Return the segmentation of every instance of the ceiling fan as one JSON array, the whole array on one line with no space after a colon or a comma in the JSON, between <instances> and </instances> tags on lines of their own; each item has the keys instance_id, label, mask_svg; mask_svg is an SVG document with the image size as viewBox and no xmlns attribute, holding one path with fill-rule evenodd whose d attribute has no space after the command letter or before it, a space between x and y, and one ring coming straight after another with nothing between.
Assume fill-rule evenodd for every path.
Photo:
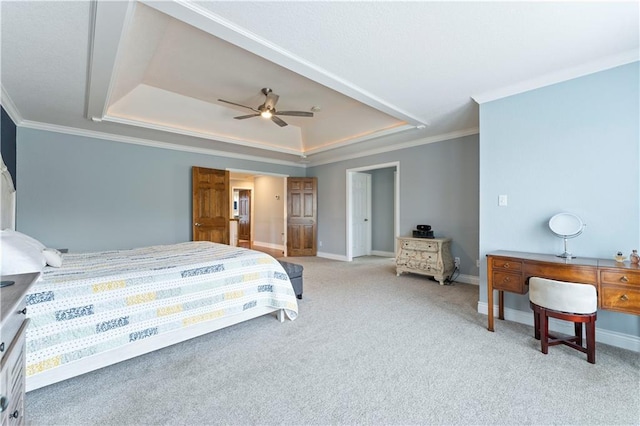
<instances>
[{"instance_id":1,"label":"ceiling fan","mask_svg":"<svg viewBox=\"0 0 640 426\"><path fill-rule=\"evenodd\" d=\"M279 98L270 88L264 88L260 91L266 96L264 103L256 108L254 108L229 101L221 99L218 99L218 101L245 108L249 109L255 112L254 114L239 116L233 118L240 120L260 116L267 119L271 119L275 123L281 127L287 126L287 123L278 117L279 116L313 117L314 113L303 111L276 111L275 106Z\"/></svg>"}]
</instances>

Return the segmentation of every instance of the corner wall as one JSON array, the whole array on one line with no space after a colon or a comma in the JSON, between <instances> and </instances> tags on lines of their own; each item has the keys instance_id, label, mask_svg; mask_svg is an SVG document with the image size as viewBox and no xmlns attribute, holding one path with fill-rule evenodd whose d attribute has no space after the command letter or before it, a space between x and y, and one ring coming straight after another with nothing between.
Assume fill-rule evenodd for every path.
<instances>
[{"instance_id":1,"label":"corner wall","mask_svg":"<svg viewBox=\"0 0 640 426\"><path fill-rule=\"evenodd\" d=\"M478 276L476 264L478 251L478 134L409 148L309 168L306 175L318 177L318 241L323 243L319 251L337 258L346 257L346 170L399 161L400 210L399 229L400 236L409 236L418 224L432 224L436 236L452 237L452 255L461 258L461 275Z\"/></svg>"},{"instance_id":2,"label":"corner wall","mask_svg":"<svg viewBox=\"0 0 640 426\"><path fill-rule=\"evenodd\" d=\"M17 229L40 240L49 247L68 248L72 251L92 251L130 248L150 245L182 242L191 240L191 166L221 169L251 170L286 175L304 175L304 168L177 151L26 128L18 128L17 137L18 178L20 186L17 196Z\"/></svg>"},{"instance_id":3,"label":"corner wall","mask_svg":"<svg viewBox=\"0 0 640 426\"><path fill-rule=\"evenodd\" d=\"M480 301L486 305L486 253L497 249L545 253L562 253L562 241L548 230L548 219L556 213L566 211L579 215L587 225L582 235L569 241L569 248L576 256L610 258L619 250L628 256L632 249L640 248L640 119L639 62L623 66L484 104L480 108L480 254L482 261L480 272ZM598 328L633 336L640 336L640 319L636 316L600 311L598 315ZM505 308L529 313L528 296L505 293ZM498 195L508 195L508 207L498 207Z\"/></svg>"}]
</instances>

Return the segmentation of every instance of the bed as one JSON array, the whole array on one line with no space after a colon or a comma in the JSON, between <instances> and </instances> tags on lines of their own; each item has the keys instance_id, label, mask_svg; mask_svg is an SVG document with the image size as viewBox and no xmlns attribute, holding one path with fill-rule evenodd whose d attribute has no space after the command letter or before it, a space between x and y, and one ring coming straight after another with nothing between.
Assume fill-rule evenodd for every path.
<instances>
[{"instance_id":1,"label":"bed","mask_svg":"<svg viewBox=\"0 0 640 426\"><path fill-rule=\"evenodd\" d=\"M76 376L232 325L267 314L275 315L281 323L287 318L295 320L298 309L297 300L289 278L280 263L266 253L209 242L193 242L90 253L61 253L44 245L31 237L6 228L3 221L2 239L3 275L17 272L9 270L9 265L24 264L26 269L40 269L41 275L26 296L27 316L30 320L26 338L26 391L32 390ZM8 192L3 178L3 202ZM14 220L13 214L8 214L11 228Z\"/></svg>"}]
</instances>

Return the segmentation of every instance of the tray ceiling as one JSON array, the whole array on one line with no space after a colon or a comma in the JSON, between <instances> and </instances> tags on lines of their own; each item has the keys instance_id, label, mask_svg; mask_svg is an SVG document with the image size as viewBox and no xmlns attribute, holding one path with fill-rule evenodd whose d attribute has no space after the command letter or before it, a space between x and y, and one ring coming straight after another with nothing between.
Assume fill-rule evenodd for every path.
<instances>
[{"instance_id":1,"label":"tray ceiling","mask_svg":"<svg viewBox=\"0 0 640 426\"><path fill-rule=\"evenodd\" d=\"M95 135L122 141L288 163L320 163L479 132L477 104L638 60L638 2L376 2L362 3L344 2L190 2L186 1L76 2L2 1L2 103L19 125ZM251 110L217 101L223 99L256 108L265 101L261 89L267 87L279 96L277 110L314 111L313 118L280 116L289 125L283 128L260 116L239 121L233 117L251 114Z\"/></svg>"}]
</instances>

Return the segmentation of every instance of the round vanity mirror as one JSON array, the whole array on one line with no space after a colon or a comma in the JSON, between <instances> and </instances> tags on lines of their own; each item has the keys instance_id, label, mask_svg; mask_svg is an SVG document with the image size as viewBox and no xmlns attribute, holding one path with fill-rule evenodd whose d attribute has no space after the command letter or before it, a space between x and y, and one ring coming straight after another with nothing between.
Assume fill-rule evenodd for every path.
<instances>
[{"instance_id":1,"label":"round vanity mirror","mask_svg":"<svg viewBox=\"0 0 640 426\"><path fill-rule=\"evenodd\" d=\"M567 258L573 258L572 254L567 251L567 239L577 237L583 232L585 225L581 219L581 218L576 215L569 213L560 213L553 216L549 221L549 229L557 236L564 239L564 253L557 256Z\"/></svg>"}]
</instances>

